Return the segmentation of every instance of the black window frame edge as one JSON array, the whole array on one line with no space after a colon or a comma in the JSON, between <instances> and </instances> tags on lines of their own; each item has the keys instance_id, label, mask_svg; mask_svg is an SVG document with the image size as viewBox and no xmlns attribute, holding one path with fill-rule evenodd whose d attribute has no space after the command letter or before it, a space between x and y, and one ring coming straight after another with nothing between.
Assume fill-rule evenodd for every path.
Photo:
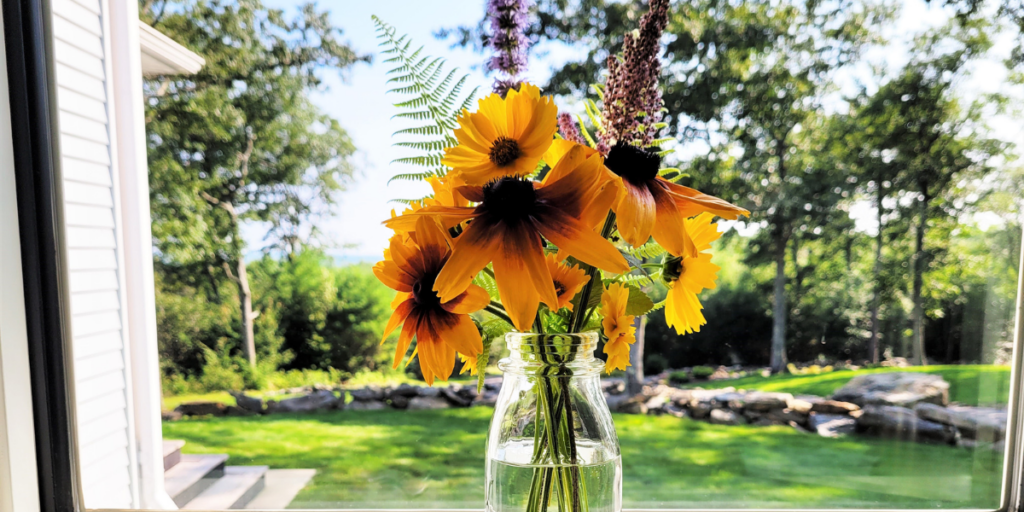
<instances>
[{"instance_id":1,"label":"black window frame edge","mask_svg":"<svg viewBox=\"0 0 1024 512\"><path fill-rule=\"evenodd\" d=\"M74 512L81 509L74 428L73 393L68 384L73 381L68 365L66 302L66 288L61 185L55 124L55 97L50 6L48 0L2 0L16 188L30 374L40 505L41 512Z\"/></svg>"}]
</instances>

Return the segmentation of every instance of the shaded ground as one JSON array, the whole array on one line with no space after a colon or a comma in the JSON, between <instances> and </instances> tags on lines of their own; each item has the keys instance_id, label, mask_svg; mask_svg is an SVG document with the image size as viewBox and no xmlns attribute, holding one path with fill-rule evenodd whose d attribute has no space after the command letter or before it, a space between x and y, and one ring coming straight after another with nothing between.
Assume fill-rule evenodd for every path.
<instances>
[{"instance_id":1,"label":"shaded ground","mask_svg":"<svg viewBox=\"0 0 1024 512\"><path fill-rule=\"evenodd\" d=\"M614 415L624 459L624 495L627 507L784 508L788 507L997 508L1002 456L993 452L857 437L830 439L801 433L787 427L726 427L668 417ZM278 468L316 468L319 474L291 505L295 508L480 508L483 498L483 457L486 432L492 409L477 407L434 411L342 411L305 415L282 415L252 418L218 418L164 423L165 438L187 440L186 453L229 453L232 464L263 464Z\"/></svg>"},{"instance_id":2,"label":"shaded ground","mask_svg":"<svg viewBox=\"0 0 1024 512\"><path fill-rule=\"evenodd\" d=\"M710 389L732 386L741 389L751 389L823 396L828 396L848 382L853 377L860 374L898 371L903 372L921 372L941 375L950 385L950 400L965 405L986 405L1007 404L1009 393L1010 366L978 365L933 365L928 366L901 368L878 368L853 371L844 370L814 375L782 375L766 377L753 376L736 379L727 379L692 383L685 387L699 387Z\"/></svg>"}]
</instances>

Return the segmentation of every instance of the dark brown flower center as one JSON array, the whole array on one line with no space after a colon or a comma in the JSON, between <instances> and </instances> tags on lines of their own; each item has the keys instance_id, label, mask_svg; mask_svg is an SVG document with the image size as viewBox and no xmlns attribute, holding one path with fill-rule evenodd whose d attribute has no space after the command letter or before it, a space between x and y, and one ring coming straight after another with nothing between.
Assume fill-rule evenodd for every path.
<instances>
[{"instance_id":1,"label":"dark brown flower center","mask_svg":"<svg viewBox=\"0 0 1024 512\"><path fill-rule=\"evenodd\" d=\"M660 148L654 147L646 149L620 142L611 148L605 160L605 165L616 174L636 185L641 185L656 178L661 164L661 158L658 154Z\"/></svg>"},{"instance_id":2,"label":"dark brown flower center","mask_svg":"<svg viewBox=\"0 0 1024 512\"><path fill-rule=\"evenodd\" d=\"M483 197L482 208L491 216L496 219L511 223L524 220L534 213L537 199L533 181L517 177L504 177L488 183L483 189Z\"/></svg>"},{"instance_id":3,"label":"dark brown flower center","mask_svg":"<svg viewBox=\"0 0 1024 512\"><path fill-rule=\"evenodd\" d=\"M419 306L432 309L440 308L441 303L440 298L433 289L437 272L428 272L420 277L418 281L413 284L413 298Z\"/></svg>"},{"instance_id":4,"label":"dark brown flower center","mask_svg":"<svg viewBox=\"0 0 1024 512\"><path fill-rule=\"evenodd\" d=\"M489 155L490 161L499 167L505 167L514 163L521 153L518 143L515 139L502 136L495 140L490 150Z\"/></svg>"},{"instance_id":5,"label":"dark brown flower center","mask_svg":"<svg viewBox=\"0 0 1024 512\"><path fill-rule=\"evenodd\" d=\"M665 282L670 283L678 280L685 271L683 264L683 258L675 256L667 256L663 263L662 275Z\"/></svg>"},{"instance_id":6,"label":"dark brown flower center","mask_svg":"<svg viewBox=\"0 0 1024 512\"><path fill-rule=\"evenodd\" d=\"M556 293L557 296L561 296L562 294L566 292L566 288L563 284L556 280L553 281Z\"/></svg>"}]
</instances>

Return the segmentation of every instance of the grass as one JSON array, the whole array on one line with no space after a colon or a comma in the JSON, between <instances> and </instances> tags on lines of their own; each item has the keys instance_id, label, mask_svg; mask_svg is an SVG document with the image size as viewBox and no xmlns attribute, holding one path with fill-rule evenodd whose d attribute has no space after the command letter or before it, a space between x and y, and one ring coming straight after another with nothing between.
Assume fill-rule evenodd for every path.
<instances>
[{"instance_id":1,"label":"grass","mask_svg":"<svg viewBox=\"0 0 1024 512\"><path fill-rule=\"evenodd\" d=\"M801 433L787 427L726 427L670 417L614 415L623 455L625 507L824 508L996 508L1002 455L992 452L861 437L830 439ZM315 468L319 473L291 505L296 508L480 508L483 498L485 436L492 409L480 407L431 411L340 411L317 414L187 420L164 423L164 438L186 440L185 453L229 453L231 464L262 464L277 468Z\"/></svg>"},{"instance_id":2,"label":"grass","mask_svg":"<svg viewBox=\"0 0 1024 512\"><path fill-rule=\"evenodd\" d=\"M814 375L780 375L765 377L757 376L692 383L687 387L700 387L711 389L732 386L740 389L787 392L795 395L800 394L828 396L845 384L853 377L860 374L890 372L921 372L941 375L950 385L950 401L966 405L1002 405L1007 403L1009 392L1010 366L978 365L934 365L928 366L901 368L877 368L857 370L842 370Z\"/></svg>"}]
</instances>

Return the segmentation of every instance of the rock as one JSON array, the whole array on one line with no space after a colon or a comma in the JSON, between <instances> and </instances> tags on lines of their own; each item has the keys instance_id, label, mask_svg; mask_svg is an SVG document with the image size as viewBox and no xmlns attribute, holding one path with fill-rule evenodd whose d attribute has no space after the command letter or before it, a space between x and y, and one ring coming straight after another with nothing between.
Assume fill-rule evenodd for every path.
<instances>
[{"instance_id":1,"label":"rock","mask_svg":"<svg viewBox=\"0 0 1024 512\"><path fill-rule=\"evenodd\" d=\"M670 402L663 405L662 410L663 413L679 418L688 418L689 414L688 410L680 407L672 402Z\"/></svg>"},{"instance_id":2,"label":"rock","mask_svg":"<svg viewBox=\"0 0 1024 512\"><path fill-rule=\"evenodd\" d=\"M624 394L606 394L605 397L607 403L610 411L614 412L619 411L620 407L630 400L630 397Z\"/></svg>"},{"instance_id":3,"label":"rock","mask_svg":"<svg viewBox=\"0 0 1024 512\"><path fill-rule=\"evenodd\" d=\"M715 409L710 411L709 418L709 422L713 424L724 425L741 425L746 423L746 420L742 416L731 410L723 409Z\"/></svg>"},{"instance_id":4,"label":"rock","mask_svg":"<svg viewBox=\"0 0 1024 512\"><path fill-rule=\"evenodd\" d=\"M799 412L789 408L785 408L781 409L773 409L764 414L764 418L780 424L787 424L794 423L799 425L803 425L807 424L808 418L808 414Z\"/></svg>"},{"instance_id":5,"label":"rock","mask_svg":"<svg viewBox=\"0 0 1024 512\"><path fill-rule=\"evenodd\" d=\"M348 409L353 410L379 410L387 408L387 406L383 401L369 400L365 400L361 401L354 401L348 405ZM408 398L400 397L405 399L408 400Z\"/></svg>"},{"instance_id":6,"label":"rock","mask_svg":"<svg viewBox=\"0 0 1024 512\"><path fill-rule=\"evenodd\" d=\"M855 420L858 431L916 441L936 441L950 444L955 438L956 428L919 418L913 410L904 407L879 405L870 405L865 407L860 417Z\"/></svg>"},{"instance_id":7,"label":"rock","mask_svg":"<svg viewBox=\"0 0 1024 512\"><path fill-rule=\"evenodd\" d=\"M602 387L605 393L615 395L621 394L625 392L626 386L624 380L618 379L607 378L602 380Z\"/></svg>"},{"instance_id":8,"label":"rock","mask_svg":"<svg viewBox=\"0 0 1024 512\"><path fill-rule=\"evenodd\" d=\"M960 430L963 437L991 443L999 441L1005 438L1007 419L1007 411L1003 409L981 407L955 406L943 407L929 403L919 403L914 408L915 413L922 419L956 427Z\"/></svg>"},{"instance_id":9,"label":"rock","mask_svg":"<svg viewBox=\"0 0 1024 512\"><path fill-rule=\"evenodd\" d=\"M496 404L498 396L498 392L494 391L486 391L473 400L473 406L483 406L494 407Z\"/></svg>"},{"instance_id":10,"label":"rock","mask_svg":"<svg viewBox=\"0 0 1024 512\"><path fill-rule=\"evenodd\" d=\"M760 411L767 411L775 409L783 409L787 407L789 402L795 398L789 393L765 392L751 392L744 395L745 408Z\"/></svg>"},{"instance_id":11,"label":"rock","mask_svg":"<svg viewBox=\"0 0 1024 512\"><path fill-rule=\"evenodd\" d=\"M458 392L450 387L443 388L440 388L440 395L455 407L469 407L472 403L472 399L463 397L458 394Z\"/></svg>"},{"instance_id":12,"label":"rock","mask_svg":"<svg viewBox=\"0 0 1024 512\"><path fill-rule=\"evenodd\" d=\"M725 392L714 396L712 400L713 404L716 408L730 408L738 411L744 409L746 402L746 394L735 392Z\"/></svg>"},{"instance_id":13,"label":"rock","mask_svg":"<svg viewBox=\"0 0 1024 512\"><path fill-rule=\"evenodd\" d=\"M293 412L310 412L319 410L344 409L344 398L338 398L332 391L320 390L304 396L286 399L276 402L270 402L267 406L266 413Z\"/></svg>"},{"instance_id":14,"label":"rock","mask_svg":"<svg viewBox=\"0 0 1024 512\"><path fill-rule=\"evenodd\" d=\"M925 402L947 406L949 385L941 376L923 373L903 372L885 372L879 373L858 375L833 394L833 400L851 402L863 407L867 405L884 405L904 407L912 407L918 403Z\"/></svg>"},{"instance_id":15,"label":"rock","mask_svg":"<svg viewBox=\"0 0 1024 512\"><path fill-rule=\"evenodd\" d=\"M353 390L349 392L352 396L353 400L358 401L380 401L384 400L385 396L384 390L377 386L372 385L366 387Z\"/></svg>"},{"instance_id":16,"label":"rock","mask_svg":"<svg viewBox=\"0 0 1024 512\"><path fill-rule=\"evenodd\" d=\"M474 385L466 386L459 387L456 392L459 396L467 399L471 402L473 400L477 397L479 393L475 384Z\"/></svg>"},{"instance_id":17,"label":"rock","mask_svg":"<svg viewBox=\"0 0 1024 512\"><path fill-rule=\"evenodd\" d=\"M813 403L802 399L797 398L793 398L787 402L787 408L802 414L808 414L812 411Z\"/></svg>"},{"instance_id":18,"label":"rock","mask_svg":"<svg viewBox=\"0 0 1024 512\"><path fill-rule=\"evenodd\" d=\"M675 387L666 386L666 393L671 401L673 403L680 407L684 407L688 405L694 394L694 390L674 388Z\"/></svg>"},{"instance_id":19,"label":"rock","mask_svg":"<svg viewBox=\"0 0 1024 512\"><path fill-rule=\"evenodd\" d=\"M837 414L813 413L808 416L807 423L807 427L812 431L824 437L838 437L850 434L854 432L856 428L856 420L850 416Z\"/></svg>"},{"instance_id":20,"label":"rock","mask_svg":"<svg viewBox=\"0 0 1024 512\"><path fill-rule=\"evenodd\" d=\"M227 406L225 410L225 416L241 417L246 416L253 416L257 415L257 413L247 409L237 406Z\"/></svg>"},{"instance_id":21,"label":"rock","mask_svg":"<svg viewBox=\"0 0 1024 512\"><path fill-rule=\"evenodd\" d=\"M251 397L240 392L235 392L233 391L228 393L235 398L238 407L253 413L262 414L264 407L263 400L258 397Z\"/></svg>"},{"instance_id":22,"label":"rock","mask_svg":"<svg viewBox=\"0 0 1024 512\"><path fill-rule=\"evenodd\" d=\"M652 397L645 401L644 405L649 412L656 412L660 413L666 404L673 403L668 394L669 393L664 393Z\"/></svg>"},{"instance_id":23,"label":"rock","mask_svg":"<svg viewBox=\"0 0 1024 512\"><path fill-rule=\"evenodd\" d=\"M419 396L411 399L408 405L408 410L419 410L442 409L450 408L451 406L447 400L438 396Z\"/></svg>"},{"instance_id":24,"label":"rock","mask_svg":"<svg viewBox=\"0 0 1024 512\"><path fill-rule=\"evenodd\" d=\"M492 377L486 377L484 380L484 389L492 391L499 391L501 387L503 378L502 376L494 376Z\"/></svg>"},{"instance_id":25,"label":"rock","mask_svg":"<svg viewBox=\"0 0 1024 512\"><path fill-rule=\"evenodd\" d=\"M388 398L394 399L396 397L413 398L411 397L419 396L421 388L417 386L414 386L404 383L393 389L388 394Z\"/></svg>"},{"instance_id":26,"label":"rock","mask_svg":"<svg viewBox=\"0 0 1024 512\"><path fill-rule=\"evenodd\" d=\"M418 396L423 397L430 398L439 397L441 393L441 388L427 387L418 387Z\"/></svg>"},{"instance_id":27,"label":"rock","mask_svg":"<svg viewBox=\"0 0 1024 512\"><path fill-rule=\"evenodd\" d=\"M226 406L218 402L190 402L181 404L174 410L185 416L204 416L208 415L217 416L223 416L226 412Z\"/></svg>"},{"instance_id":28,"label":"rock","mask_svg":"<svg viewBox=\"0 0 1024 512\"><path fill-rule=\"evenodd\" d=\"M407 396L403 395L393 395L390 400L392 407L399 409L404 409L408 408L411 398ZM360 402L354 402L349 406L351 407Z\"/></svg>"},{"instance_id":29,"label":"rock","mask_svg":"<svg viewBox=\"0 0 1024 512\"><path fill-rule=\"evenodd\" d=\"M691 415L694 419L704 419L708 417L712 410L714 410L711 401L697 401L691 403L689 408Z\"/></svg>"},{"instance_id":30,"label":"rock","mask_svg":"<svg viewBox=\"0 0 1024 512\"><path fill-rule=\"evenodd\" d=\"M629 414L647 414L648 409L644 403L638 400L628 400L619 406L618 412Z\"/></svg>"},{"instance_id":31,"label":"rock","mask_svg":"<svg viewBox=\"0 0 1024 512\"><path fill-rule=\"evenodd\" d=\"M176 421L180 420L183 416L182 412L176 411L169 411L163 410L161 414L162 421Z\"/></svg>"},{"instance_id":32,"label":"rock","mask_svg":"<svg viewBox=\"0 0 1024 512\"><path fill-rule=\"evenodd\" d=\"M836 400L822 400L812 404L811 411L817 413L833 415L838 415L849 414L860 409L859 405L849 402L844 402Z\"/></svg>"}]
</instances>

